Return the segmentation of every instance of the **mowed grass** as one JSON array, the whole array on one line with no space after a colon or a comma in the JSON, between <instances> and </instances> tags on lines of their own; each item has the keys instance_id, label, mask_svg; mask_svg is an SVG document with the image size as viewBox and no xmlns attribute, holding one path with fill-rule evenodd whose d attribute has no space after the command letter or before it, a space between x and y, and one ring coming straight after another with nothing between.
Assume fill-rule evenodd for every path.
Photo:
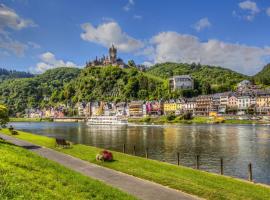
<instances>
[{"instance_id":1,"label":"mowed grass","mask_svg":"<svg viewBox=\"0 0 270 200\"><path fill-rule=\"evenodd\" d=\"M0 140L0 200L20 199L24 200L39 199L64 200L74 199L78 200L87 199L99 200L108 199L121 199L125 200L134 198L120 191L95 180L89 178L68 169L26 150Z\"/></svg>"},{"instance_id":2,"label":"mowed grass","mask_svg":"<svg viewBox=\"0 0 270 200\"><path fill-rule=\"evenodd\" d=\"M37 144L48 147L96 164L123 172L138 177L162 184L163 185L189 193L210 200L220 200L224 199L233 200L270 200L270 188L262 185L256 184L225 176L222 176L185 167L179 166L157 161L129 155L117 152L113 152L115 162L105 163L107 162L97 162L95 159L96 154L101 151L101 149L89 146L78 144L69 149L63 149L55 148L55 139L41 136L19 131L19 135L17 137L31 142ZM9 134L9 130L3 130L4 134Z\"/></svg>"},{"instance_id":3,"label":"mowed grass","mask_svg":"<svg viewBox=\"0 0 270 200\"><path fill-rule=\"evenodd\" d=\"M42 122L46 121L48 122L53 120L50 120L52 119L47 118L10 118L10 122L39 122L44 121Z\"/></svg>"}]
</instances>

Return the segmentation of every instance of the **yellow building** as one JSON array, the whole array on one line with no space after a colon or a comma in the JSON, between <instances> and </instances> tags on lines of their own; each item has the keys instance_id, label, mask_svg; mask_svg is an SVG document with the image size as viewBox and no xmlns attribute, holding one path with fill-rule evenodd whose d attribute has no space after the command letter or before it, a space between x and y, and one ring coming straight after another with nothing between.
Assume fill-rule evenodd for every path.
<instances>
[{"instance_id":1,"label":"yellow building","mask_svg":"<svg viewBox=\"0 0 270 200\"><path fill-rule=\"evenodd\" d=\"M164 103L164 113L166 114L175 113L175 112L177 109L179 105L176 105L178 104L174 101L168 101Z\"/></svg>"},{"instance_id":2,"label":"yellow building","mask_svg":"<svg viewBox=\"0 0 270 200\"><path fill-rule=\"evenodd\" d=\"M256 103L257 107L269 107L270 105L270 96L266 95L268 96L258 96L256 99Z\"/></svg>"},{"instance_id":3,"label":"yellow building","mask_svg":"<svg viewBox=\"0 0 270 200\"><path fill-rule=\"evenodd\" d=\"M270 95L260 95L262 96L257 96L256 101L256 112L259 114L270 114Z\"/></svg>"}]
</instances>

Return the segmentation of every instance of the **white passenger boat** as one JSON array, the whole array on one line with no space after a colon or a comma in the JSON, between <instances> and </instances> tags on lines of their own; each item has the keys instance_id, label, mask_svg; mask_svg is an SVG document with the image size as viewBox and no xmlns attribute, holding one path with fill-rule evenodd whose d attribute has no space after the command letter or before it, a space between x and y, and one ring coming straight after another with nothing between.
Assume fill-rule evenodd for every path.
<instances>
[{"instance_id":1,"label":"white passenger boat","mask_svg":"<svg viewBox=\"0 0 270 200\"><path fill-rule=\"evenodd\" d=\"M94 116L89 118L88 117L87 124L88 125L128 125L128 121L125 119L121 117L117 116Z\"/></svg>"}]
</instances>

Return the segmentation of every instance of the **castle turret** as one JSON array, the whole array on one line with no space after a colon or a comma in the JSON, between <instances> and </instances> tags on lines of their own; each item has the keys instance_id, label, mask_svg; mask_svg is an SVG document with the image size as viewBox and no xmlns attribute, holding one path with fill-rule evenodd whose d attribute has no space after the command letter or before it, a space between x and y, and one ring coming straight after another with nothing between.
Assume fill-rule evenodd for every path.
<instances>
[{"instance_id":1,"label":"castle turret","mask_svg":"<svg viewBox=\"0 0 270 200\"><path fill-rule=\"evenodd\" d=\"M117 50L114 46L113 44L112 47L109 48L109 58L111 63L115 63L117 59Z\"/></svg>"}]
</instances>

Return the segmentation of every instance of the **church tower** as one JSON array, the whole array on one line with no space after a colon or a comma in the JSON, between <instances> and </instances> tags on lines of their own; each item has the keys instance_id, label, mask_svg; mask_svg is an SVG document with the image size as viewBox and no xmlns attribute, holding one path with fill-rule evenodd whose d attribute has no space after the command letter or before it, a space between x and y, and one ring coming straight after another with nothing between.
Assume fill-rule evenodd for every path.
<instances>
[{"instance_id":1,"label":"church tower","mask_svg":"<svg viewBox=\"0 0 270 200\"><path fill-rule=\"evenodd\" d=\"M115 63L117 59L117 50L114 46L113 44L109 49L109 58L111 63Z\"/></svg>"}]
</instances>

